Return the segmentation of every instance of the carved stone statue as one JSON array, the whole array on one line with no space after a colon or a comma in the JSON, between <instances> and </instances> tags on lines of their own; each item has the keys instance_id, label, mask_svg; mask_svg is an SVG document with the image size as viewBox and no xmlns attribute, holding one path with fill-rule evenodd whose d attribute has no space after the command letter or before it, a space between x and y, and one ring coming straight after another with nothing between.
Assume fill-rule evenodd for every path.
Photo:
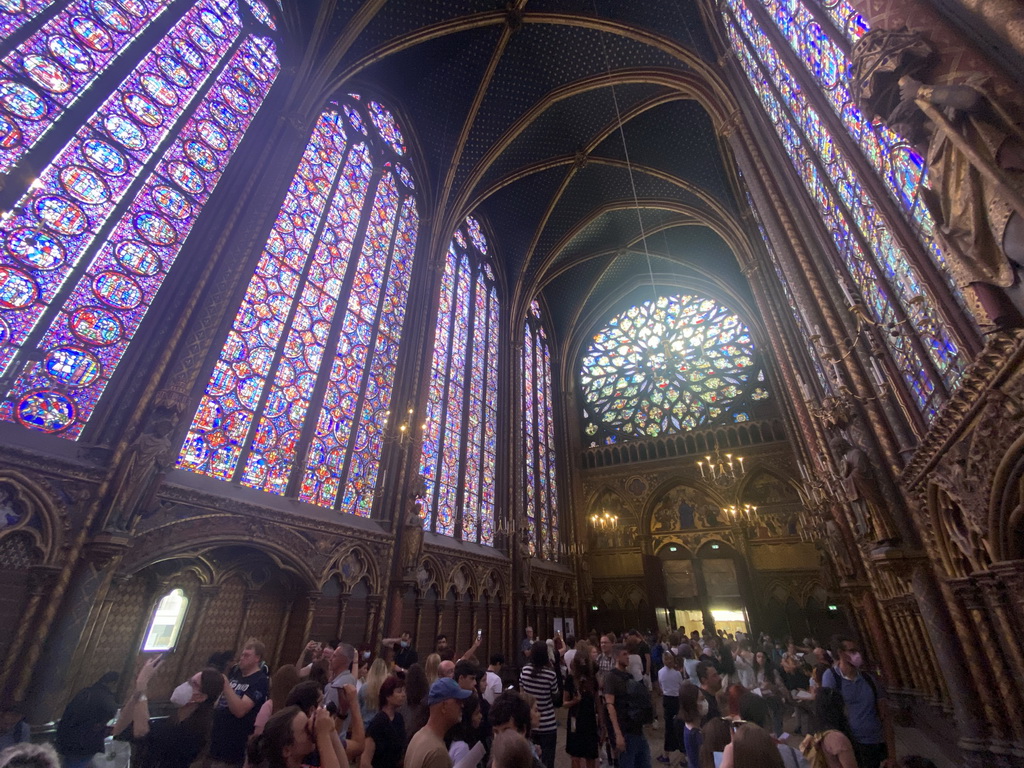
<instances>
[{"instance_id":1,"label":"carved stone statue","mask_svg":"<svg viewBox=\"0 0 1024 768\"><path fill-rule=\"evenodd\" d=\"M424 522L421 514L424 507L424 501L421 497L417 497L413 504L409 507L402 533L401 556L401 565L403 576L407 578L415 578L420 566L421 555L424 535Z\"/></svg>"},{"instance_id":2,"label":"carved stone statue","mask_svg":"<svg viewBox=\"0 0 1024 768\"><path fill-rule=\"evenodd\" d=\"M889 523L888 505L876 478L869 457L863 449L850 443L847 439L841 436L835 436L829 443L838 460L840 478L854 514L856 530L859 536L870 537L879 544L892 544L897 538Z\"/></svg>"},{"instance_id":3,"label":"carved stone statue","mask_svg":"<svg viewBox=\"0 0 1024 768\"><path fill-rule=\"evenodd\" d=\"M174 447L169 437L173 424L170 419L159 418L140 434L128 449L114 482L111 503L113 525L118 530L130 530L138 518L149 511L156 490L163 475L173 464L175 453Z\"/></svg>"},{"instance_id":4,"label":"carved stone statue","mask_svg":"<svg viewBox=\"0 0 1024 768\"><path fill-rule=\"evenodd\" d=\"M936 220L939 239L951 271L961 288L971 288L991 323L997 328L1024 325L1024 290L1020 280L1024 265L1024 132L1020 113L1024 113L1018 95L993 93L988 81L976 73L952 73L958 84L925 84L938 58L931 44L918 34L904 30L876 30L869 32L852 49L854 91L868 117L878 113L891 129L902 135L926 157L929 186L920 192Z\"/></svg>"}]
</instances>

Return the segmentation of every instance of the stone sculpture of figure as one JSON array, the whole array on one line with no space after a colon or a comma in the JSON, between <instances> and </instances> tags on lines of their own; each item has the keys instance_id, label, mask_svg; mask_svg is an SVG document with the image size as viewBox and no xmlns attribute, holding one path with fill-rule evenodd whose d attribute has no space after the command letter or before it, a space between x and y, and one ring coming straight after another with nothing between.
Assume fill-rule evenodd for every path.
<instances>
[{"instance_id":1,"label":"stone sculpture of figure","mask_svg":"<svg viewBox=\"0 0 1024 768\"><path fill-rule=\"evenodd\" d=\"M903 136L926 157L929 187L920 190L935 219L941 244L953 276L962 288L971 287L990 323L997 328L1024 325L1024 288L1020 282L1024 266L1024 132L1021 111L1020 97L1010 94L995 95L985 79L975 73L953 73L961 82L952 86L923 84L938 59L932 46L921 35L905 30L872 30L853 47L853 89L867 117L879 114L890 128Z\"/></svg>"},{"instance_id":2,"label":"stone sculpture of figure","mask_svg":"<svg viewBox=\"0 0 1024 768\"><path fill-rule=\"evenodd\" d=\"M404 577L413 579L420 567L420 560L424 535L424 521L421 515L426 501L418 495L409 507L402 533L401 563Z\"/></svg>"},{"instance_id":3,"label":"stone sculpture of figure","mask_svg":"<svg viewBox=\"0 0 1024 768\"><path fill-rule=\"evenodd\" d=\"M872 535L878 544L891 544L897 537L891 530L889 525L888 505L873 471L869 457L863 449L850 443L847 439L841 436L835 436L829 443L838 460L840 479L855 516L855 524L858 535L867 537Z\"/></svg>"},{"instance_id":4,"label":"stone sculpture of figure","mask_svg":"<svg viewBox=\"0 0 1024 768\"><path fill-rule=\"evenodd\" d=\"M161 418L152 422L129 447L115 481L111 505L115 527L119 530L130 531L136 519L148 512L161 477L173 465L175 450L169 436L174 424L170 419Z\"/></svg>"}]
</instances>

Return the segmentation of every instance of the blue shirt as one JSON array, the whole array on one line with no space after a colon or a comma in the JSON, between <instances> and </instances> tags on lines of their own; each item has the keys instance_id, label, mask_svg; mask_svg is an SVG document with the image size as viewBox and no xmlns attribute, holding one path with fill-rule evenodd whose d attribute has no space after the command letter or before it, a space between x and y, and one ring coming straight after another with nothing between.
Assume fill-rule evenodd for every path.
<instances>
[{"instance_id":1,"label":"blue shirt","mask_svg":"<svg viewBox=\"0 0 1024 768\"><path fill-rule=\"evenodd\" d=\"M822 677L822 686L839 690L845 702L852 736L854 741L861 744L880 744L885 742L884 734L876 699L876 689L868 680L866 674L859 673L854 680L846 679L837 668L833 667L825 672Z\"/></svg>"}]
</instances>

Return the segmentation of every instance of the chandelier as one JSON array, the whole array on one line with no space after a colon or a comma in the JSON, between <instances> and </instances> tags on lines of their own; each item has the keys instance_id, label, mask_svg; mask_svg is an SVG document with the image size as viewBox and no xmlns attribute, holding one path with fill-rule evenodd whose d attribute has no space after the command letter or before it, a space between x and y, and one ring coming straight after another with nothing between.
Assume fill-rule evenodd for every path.
<instances>
[{"instance_id":1,"label":"chandelier","mask_svg":"<svg viewBox=\"0 0 1024 768\"><path fill-rule=\"evenodd\" d=\"M723 487L732 485L745 474L744 461L743 457L728 453L723 454L717 444L714 452L697 461L697 465L700 470L702 479Z\"/></svg>"},{"instance_id":2,"label":"chandelier","mask_svg":"<svg viewBox=\"0 0 1024 768\"><path fill-rule=\"evenodd\" d=\"M591 525L598 530L605 531L612 530L617 526L618 516L606 511L602 513L595 513L590 516Z\"/></svg>"},{"instance_id":3,"label":"chandelier","mask_svg":"<svg viewBox=\"0 0 1024 768\"><path fill-rule=\"evenodd\" d=\"M733 505L723 508L723 512L733 520L739 522L749 523L753 522L756 517L757 507L754 505L745 503L741 505Z\"/></svg>"}]
</instances>

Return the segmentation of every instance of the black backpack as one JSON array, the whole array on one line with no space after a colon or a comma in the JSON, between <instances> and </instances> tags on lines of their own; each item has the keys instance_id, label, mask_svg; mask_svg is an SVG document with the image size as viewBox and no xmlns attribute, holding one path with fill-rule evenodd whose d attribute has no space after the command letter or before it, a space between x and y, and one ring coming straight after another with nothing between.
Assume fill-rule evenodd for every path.
<instances>
[{"instance_id":1,"label":"black backpack","mask_svg":"<svg viewBox=\"0 0 1024 768\"><path fill-rule=\"evenodd\" d=\"M633 727L640 727L654 723L654 711L651 693L643 682L631 678L627 681L626 688L627 703L626 710L626 716Z\"/></svg>"}]
</instances>

